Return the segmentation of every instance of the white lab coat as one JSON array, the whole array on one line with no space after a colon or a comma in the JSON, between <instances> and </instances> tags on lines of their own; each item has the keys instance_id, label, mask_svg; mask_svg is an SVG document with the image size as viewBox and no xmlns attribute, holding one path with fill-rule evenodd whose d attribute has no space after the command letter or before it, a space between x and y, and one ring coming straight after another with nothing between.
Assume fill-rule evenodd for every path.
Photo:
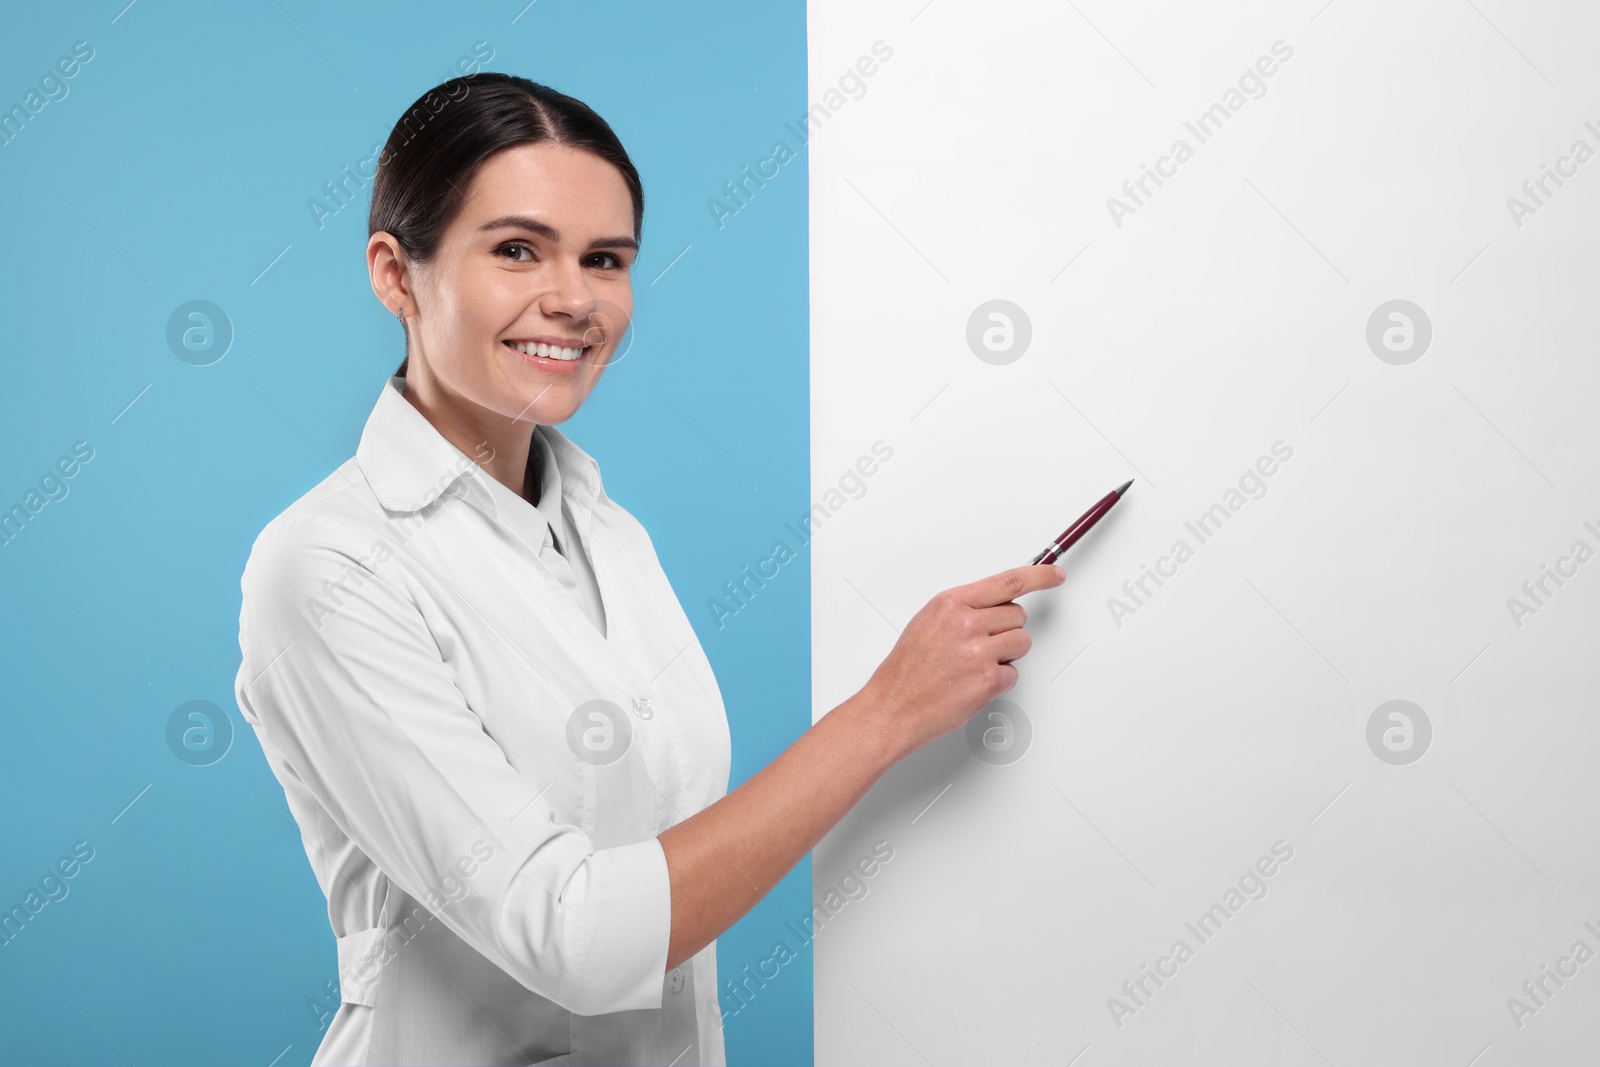
<instances>
[{"instance_id":1,"label":"white lab coat","mask_svg":"<svg viewBox=\"0 0 1600 1067\"><path fill-rule=\"evenodd\" d=\"M723 1064L714 942L671 974L665 973L671 893L657 834L726 794L730 763L729 731L717 681L641 524L603 491L597 462L553 426L539 426L559 465L563 491L602 594L607 633L603 637L539 559L537 512L505 512L481 480L489 477L403 399L404 379L394 377L381 390L354 457L270 522L255 541L243 575L237 701L281 784L328 904L337 950L341 1002L313 1064Z\"/></svg>"}]
</instances>

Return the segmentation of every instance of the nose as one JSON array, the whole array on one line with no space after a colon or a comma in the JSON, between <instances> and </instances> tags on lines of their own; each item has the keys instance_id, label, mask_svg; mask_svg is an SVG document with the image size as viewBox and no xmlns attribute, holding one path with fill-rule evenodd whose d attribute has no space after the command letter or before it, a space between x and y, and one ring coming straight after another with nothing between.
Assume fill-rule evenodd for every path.
<instances>
[{"instance_id":1,"label":"nose","mask_svg":"<svg viewBox=\"0 0 1600 1067\"><path fill-rule=\"evenodd\" d=\"M595 312L597 301L587 276L578 262L570 260L551 262L547 271L548 287L538 298L540 312L551 318L568 316L577 322L582 322Z\"/></svg>"}]
</instances>

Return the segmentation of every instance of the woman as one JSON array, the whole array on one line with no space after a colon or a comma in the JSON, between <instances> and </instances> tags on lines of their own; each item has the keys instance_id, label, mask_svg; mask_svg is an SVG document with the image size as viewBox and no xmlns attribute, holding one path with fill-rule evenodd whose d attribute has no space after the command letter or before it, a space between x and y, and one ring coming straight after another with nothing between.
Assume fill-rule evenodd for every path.
<instances>
[{"instance_id":1,"label":"woman","mask_svg":"<svg viewBox=\"0 0 1600 1067\"><path fill-rule=\"evenodd\" d=\"M715 678L640 523L604 493L596 461L555 427L576 413L598 382L629 322L643 202L638 174L609 126L583 103L522 78L483 72L443 83L416 103L391 134L374 180L367 258L373 290L405 327L407 358L379 393L354 457L274 519L256 539L244 573L237 697L297 818L337 938L341 1001L314 1064L722 1064L714 940L777 883L897 759L954 730L1014 683L1030 642L1015 596L1061 582L1059 567L1019 567L938 595L914 617L866 686L730 795L727 717Z\"/></svg>"}]
</instances>

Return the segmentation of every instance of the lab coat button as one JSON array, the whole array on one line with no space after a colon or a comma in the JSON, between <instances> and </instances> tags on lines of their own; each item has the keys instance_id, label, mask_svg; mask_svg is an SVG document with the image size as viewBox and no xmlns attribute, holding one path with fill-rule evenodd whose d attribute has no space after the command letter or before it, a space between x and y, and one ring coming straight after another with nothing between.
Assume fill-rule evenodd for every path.
<instances>
[{"instance_id":1,"label":"lab coat button","mask_svg":"<svg viewBox=\"0 0 1600 1067\"><path fill-rule=\"evenodd\" d=\"M686 979L681 965L679 968L675 968L669 977L669 991L674 994L680 993L684 986Z\"/></svg>"},{"instance_id":2,"label":"lab coat button","mask_svg":"<svg viewBox=\"0 0 1600 1067\"><path fill-rule=\"evenodd\" d=\"M633 708L639 718L648 720L654 716L654 710L648 698L634 698L632 702Z\"/></svg>"}]
</instances>

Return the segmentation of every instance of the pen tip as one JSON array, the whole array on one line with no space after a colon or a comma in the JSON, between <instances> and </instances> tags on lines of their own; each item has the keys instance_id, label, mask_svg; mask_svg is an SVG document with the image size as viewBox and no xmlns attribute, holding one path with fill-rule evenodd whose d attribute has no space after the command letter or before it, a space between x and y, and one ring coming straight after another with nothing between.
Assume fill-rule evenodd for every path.
<instances>
[{"instance_id":1,"label":"pen tip","mask_svg":"<svg viewBox=\"0 0 1600 1067\"><path fill-rule=\"evenodd\" d=\"M1116 493L1119 497L1133 484L1133 480L1131 479L1118 488L1116 489Z\"/></svg>"}]
</instances>

